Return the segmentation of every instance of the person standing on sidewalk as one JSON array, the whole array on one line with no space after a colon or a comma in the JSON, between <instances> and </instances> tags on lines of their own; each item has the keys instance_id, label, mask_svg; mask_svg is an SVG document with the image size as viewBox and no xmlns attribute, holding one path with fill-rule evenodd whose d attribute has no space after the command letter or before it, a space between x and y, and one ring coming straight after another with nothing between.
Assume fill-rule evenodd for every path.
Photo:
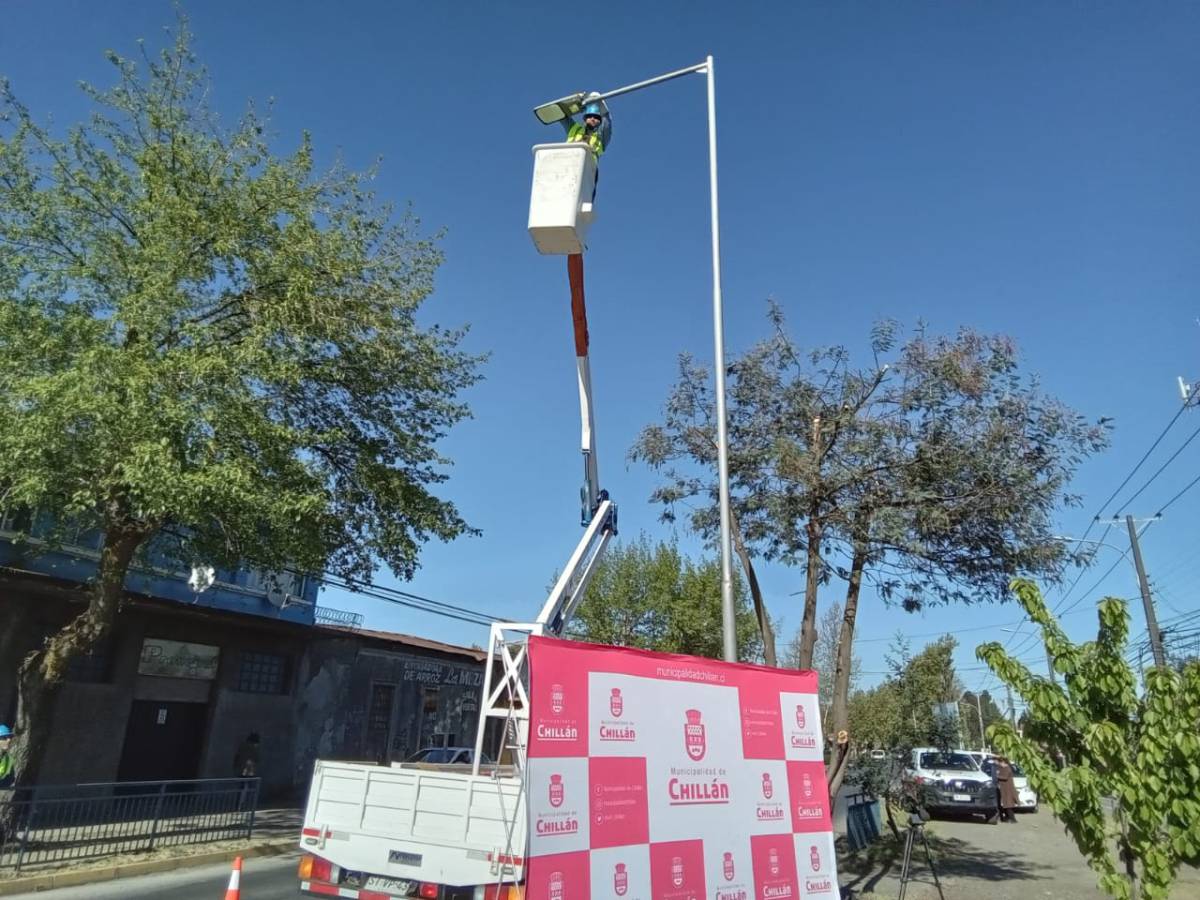
<instances>
[{"instance_id":1,"label":"person standing on sidewalk","mask_svg":"<svg viewBox=\"0 0 1200 900\"><path fill-rule=\"evenodd\" d=\"M259 769L260 737L258 733L252 731L241 744L235 754L234 761L234 772L236 777L246 779L258 777ZM253 786L248 782L242 785L238 798L239 808L245 808L253 794Z\"/></svg>"},{"instance_id":2,"label":"person standing on sidewalk","mask_svg":"<svg viewBox=\"0 0 1200 900\"><path fill-rule=\"evenodd\" d=\"M1003 756L999 756L996 760L995 777L997 784L1001 821L1016 823L1015 809L1018 801L1014 780L1013 768L1009 760Z\"/></svg>"},{"instance_id":3,"label":"person standing on sidewalk","mask_svg":"<svg viewBox=\"0 0 1200 900\"><path fill-rule=\"evenodd\" d=\"M234 758L235 776L243 778L254 777L258 775L260 743L260 736L255 732L251 732L239 747Z\"/></svg>"}]
</instances>

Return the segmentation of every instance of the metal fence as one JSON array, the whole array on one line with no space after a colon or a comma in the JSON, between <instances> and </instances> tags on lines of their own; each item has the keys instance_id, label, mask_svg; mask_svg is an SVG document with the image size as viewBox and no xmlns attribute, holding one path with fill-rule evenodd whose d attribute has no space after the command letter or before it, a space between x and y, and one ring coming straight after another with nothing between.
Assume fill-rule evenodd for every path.
<instances>
[{"instance_id":1,"label":"metal fence","mask_svg":"<svg viewBox=\"0 0 1200 900\"><path fill-rule=\"evenodd\" d=\"M846 836L848 845L851 851L857 851L866 847L878 839L882 831L881 810L882 801L864 792L851 789L846 794Z\"/></svg>"},{"instance_id":2,"label":"metal fence","mask_svg":"<svg viewBox=\"0 0 1200 900\"><path fill-rule=\"evenodd\" d=\"M64 786L43 786L0 792L0 869L15 869L64 861L94 858L147 851L157 847L249 838L253 832L260 782L258 778L102 783Z\"/></svg>"}]
</instances>

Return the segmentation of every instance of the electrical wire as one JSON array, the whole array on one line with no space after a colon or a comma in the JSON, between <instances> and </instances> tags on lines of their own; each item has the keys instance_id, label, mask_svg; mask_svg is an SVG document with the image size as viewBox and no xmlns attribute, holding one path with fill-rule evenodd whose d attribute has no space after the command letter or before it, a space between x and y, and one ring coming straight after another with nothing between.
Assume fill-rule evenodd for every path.
<instances>
[{"instance_id":1,"label":"electrical wire","mask_svg":"<svg viewBox=\"0 0 1200 900\"><path fill-rule=\"evenodd\" d=\"M1106 500L1102 503L1092 522L1098 521L1104 510L1129 482L1161 442L1183 413L1189 407L1185 401L1179 408L1151 445L1131 471Z\"/></svg>"},{"instance_id":2,"label":"electrical wire","mask_svg":"<svg viewBox=\"0 0 1200 900\"><path fill-rule=\"evenodd\" d=\"M1095 554L1094 552L1085 565L1081 567L1079 572L1067 590L1061 597L1052 610L1052 614L1057 614L1059 609L1064 605L1088 569L1091 567ZM1099 545L1103 544L1104 539L1112 528L1113 524L1109 522L1095 544ZM1078 542L1083 543L1085 539L1081 538ZM1093 522L1097 521L1093 518Z\"/></svg>"},{"instance_id":3,"label":"electrical wire","mask_svg":"<svg viewBox=\"0 0 1200 900\"><path fill-rule=\"evenodd\" d=\"M1198 476L1190 482L1181 490L1167 501L1156 513L1156 517L1161 516L1165 510L1179 499L1198 483L1200 483L1200 476Z\"/></svg>"},{"instance_id":4,"label":"electrical wire","mask_svg":"<svg viewBox=\"0 0 1200 900\"><path fill-rule=\"evenodd\" d=\"M1125 500L1114 517L1122 514L1136 498L1142 494L1157 478L1200 433L1200 428L1197 428L1134 494Z\"/></svg>"},{"instance_id":5,"label":"electrical wire","mask_svg":"<svg viewBox=\"0 0 1200 900\"><path fill-rule=\"evenodd\" d=\"M1120 493L1145 463L1189 406L1186 400L1178 409L1131 470L1100 506L1089 522L1082 537L1075 539L1077 546L1083 543L1108 506ZM1083 575L1093 565L1090 559L1081 569L1073 582L1052 609L1052 613L1056 615L1080 581ZM1005 650L1020 636L1025 623L1021 624L1005 644ZM1101 542L1112 526L1110 522L1101 536Z\"/></svg>"},{"instance_id":6,"label":"electrical wire","mask_svg":"<svg viewBox=\"0 0 1200 900\"><path fill-rule=\"evenodd\" d=\"M490 614L469 608L431 599L414 593L387 586L377 585L371 582L365 582L340 576L333 573L325 572L323 578L334 579L343 583L341 587L352 591L367 590L379 591L405 599L433 605L445 609L492 621L495 617Z\"/></svg>"},{"instance_id":7,"label":"electrical wire","mask_svg":"<svg viewBox=\"0 0 1200 900\"><path fill-rule=\"evenodd\" d=\"M1075 608L1103 583L1106 578L1127 558L1132 548L1129 548L1122 552L1120 556L1106 572L1071 606L1064 610L1064 614ZM1137 537L1140 539L1154 522L1156 519L1152 519L1143 525L1140 531L1137 532Z\"/></svg>"},{"instance_id":8,"label":"electrical wire","mask_svg":"<svg viewBox=\"0 0 1200 900\"><path fill-rule=\"evenodd\" d=\"M501 621L490 615L395 589L364 582L343 579L324 572L317 580L323 585L348 591L355 594L391 603L400 606L476 625L487 626L494 621Z\"/></svg>"}]
</instances>

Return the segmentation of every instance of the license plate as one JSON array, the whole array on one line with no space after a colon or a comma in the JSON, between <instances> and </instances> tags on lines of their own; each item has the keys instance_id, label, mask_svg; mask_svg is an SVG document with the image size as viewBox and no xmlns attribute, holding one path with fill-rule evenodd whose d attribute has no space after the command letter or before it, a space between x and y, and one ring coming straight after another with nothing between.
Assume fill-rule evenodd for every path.
<instances>
[{"instance_id":1,"label":"license plate","mask_svg":"<svg viewBox=\"0 0 1200 900\"><path fill-rule=\"evenodd\" d=\"M957 802L970 802L973 798L969 795L965 794L953 794L953 800Z\"/></svg>"},{"instance_id":2,"label":"license plate","mask_svg":"<svg viewBox=\"0 0 1200 900\"><path fill-rule=\"evenodd\" d=\"M404 896L411 892L412 881L376 876L371 876L366 879L364 887L366 890L392 893Z\"/></svg>"}]
</instances>

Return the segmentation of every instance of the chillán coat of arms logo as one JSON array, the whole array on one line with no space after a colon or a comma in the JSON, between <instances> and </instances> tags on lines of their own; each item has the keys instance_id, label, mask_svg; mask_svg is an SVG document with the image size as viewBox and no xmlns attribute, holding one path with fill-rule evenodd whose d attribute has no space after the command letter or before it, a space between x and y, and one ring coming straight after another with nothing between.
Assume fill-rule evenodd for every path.
<instances>
[{"instance_id":1,"label":"chill\u00e1n coat of arms logo","mask_svg":"<svg viewBox=\"0 0 1200 900\"><path fill-rule=\"evenodd\" d=\"M686 722L684 728L685 746L688 757L694 761L700 761L706 755L706 738L705 727L701 722L701 711L695 709L685 710Z\"/></svg>"}]
</instances>

